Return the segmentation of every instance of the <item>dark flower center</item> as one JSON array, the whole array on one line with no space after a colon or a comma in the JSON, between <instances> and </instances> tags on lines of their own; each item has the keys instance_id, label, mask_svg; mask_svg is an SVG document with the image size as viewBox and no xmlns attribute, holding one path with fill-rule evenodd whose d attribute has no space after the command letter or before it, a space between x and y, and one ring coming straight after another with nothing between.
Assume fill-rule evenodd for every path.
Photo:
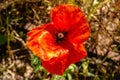
<instances>
[{"instance_id":1,"label":"dark flower center","mask_svg":"<svg viewBox=\"0 0 120 80\"><path fill-rule=\"evenodd\" d=\"M60 32L56 34L56 42L59 43L63 42L67 34L67 32Z\"/></svg>"}]
</instances>

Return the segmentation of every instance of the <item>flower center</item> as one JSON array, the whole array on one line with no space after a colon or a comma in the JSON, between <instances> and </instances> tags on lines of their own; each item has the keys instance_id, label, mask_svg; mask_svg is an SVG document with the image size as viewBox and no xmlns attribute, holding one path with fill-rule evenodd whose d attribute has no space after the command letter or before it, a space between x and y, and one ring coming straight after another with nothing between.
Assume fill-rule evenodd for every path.
<instances>
[{"instance_id":1,"label":"flower center","mask_svg":"<svg viewBox=\"0 0 120 80\"><path fill-rule=\"evenodd\" d=\"M64 34L62 33L58 33L57 37L59 38L57 39L60 39L64 38Z\"/></svg>"},{"instance_id":2,"label":"flower center","mask_svg":"<svg viewBox=\"0 0 120 80\"><path fill-rule=\"evenodd\" d=\"M66 32L61 33L63 32L59 32L58 34L57 32L56 38L56 42L59 43L63 42L64 39L66 35Z\"/></svg>"}]
</instances>

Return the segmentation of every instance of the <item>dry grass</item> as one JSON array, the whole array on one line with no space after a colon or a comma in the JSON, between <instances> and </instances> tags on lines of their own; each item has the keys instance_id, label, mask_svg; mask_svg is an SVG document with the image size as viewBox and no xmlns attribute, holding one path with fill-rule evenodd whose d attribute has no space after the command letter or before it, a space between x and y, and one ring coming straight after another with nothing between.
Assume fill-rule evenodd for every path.
<instances>
[{"instance_id":1,"label":"dry grass","mask_svg":"<svg viewBox=\"0 0 120 80\"><path fill-rule=\"evenodd\" d=\"M82 79L87 80L116 80L120 79L120 5L119 7L120 0L2 0L4 1L0 1L0 80L42 80L40 79L47 80L51 80L49 79L56 80L71 80L69 79L76 80ZM28 50L25 44L27 37L26 35L28 31L35 27L46 23L50 21L49 14L50 10L55 6L62 3L71 3L80 7L85 13L90 25L91 31L91 35L89 39L85 42L85 46L88 52L88 57L81 62L77 63L73 66L72 64L73 69L74 68L73 72L71 72L71 68L68 68L68 70L63 76L51 75L41 66L41 64L40 60L33 55L31 53L29 49Z\"/></svg>"}]
</instances>

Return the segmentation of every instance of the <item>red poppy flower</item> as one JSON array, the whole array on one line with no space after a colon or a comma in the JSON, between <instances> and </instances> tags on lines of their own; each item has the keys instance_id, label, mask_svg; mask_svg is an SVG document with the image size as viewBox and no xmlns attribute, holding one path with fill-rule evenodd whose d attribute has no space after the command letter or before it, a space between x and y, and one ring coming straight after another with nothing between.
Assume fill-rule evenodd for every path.
<instances>
[{"instance_id":1,"label":"red poppy flower","mask_svg":"<svg viewBox=\"0 0 120 80\"><path fill-rule=\"evenodd\" d=\"M37 56L41 58L42 62L42 64L46 70L47 70L52 74L56 74L60 75L64 73L65 69L71 64L79 61L85 57L86 57L87 54L85 49L84 48L83 42L89 37L90 33L90 31L88 23L83 12L77 7L72 5L66 4L62 4L52 9L50 14L51 20L51 22L43 25L37 28L33 29L29 32L28 33L28 37L27 44L28 48L32 50L33 53Z\"/></svg>"}]
</instances>

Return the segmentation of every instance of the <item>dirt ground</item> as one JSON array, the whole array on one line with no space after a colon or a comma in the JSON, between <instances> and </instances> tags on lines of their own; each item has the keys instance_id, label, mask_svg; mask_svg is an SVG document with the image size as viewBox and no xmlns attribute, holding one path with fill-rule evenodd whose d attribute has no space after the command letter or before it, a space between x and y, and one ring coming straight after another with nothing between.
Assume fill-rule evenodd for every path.
<instances>
[{"instance_id":1,"label":"dirt ground","mask_svg":"<svg viewBox=\"0 0 120 80\"><path fill-rule=\"evenodd\" d=\"M0 0L0 80L120 80L120 0ZM72 68L68 68L68 72L67 72L62 76L52 75L50 74L42 67L40 59L33 55L31 51L26 47L27 33L31 29L46 23L50 21L50 17L49 15L52 8L61 3L65 3L72 4L79 6L85 14L90 26L91 30L91 35L89 39L85 42L85 47L88 53L88 57L80 62L74 64L74 67L75 65L77 69L73 69L76 71L70 71L71 69Z\"/></svg>"}]
</instances>

